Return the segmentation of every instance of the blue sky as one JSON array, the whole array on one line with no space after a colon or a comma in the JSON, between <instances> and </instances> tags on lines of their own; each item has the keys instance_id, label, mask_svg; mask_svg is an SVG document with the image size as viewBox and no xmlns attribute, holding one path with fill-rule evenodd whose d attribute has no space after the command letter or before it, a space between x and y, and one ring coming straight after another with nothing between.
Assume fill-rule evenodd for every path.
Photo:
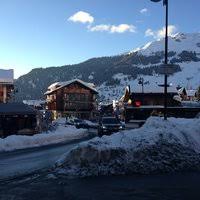
<instances>
[{"instance_id":1,"label":"blue sky","mask_svg":"<svg viewBox=\"0 0 200 200\"><path fill-rule=\"evenodd\" d=\"M78 63L90 58L94 57L116 55L131 50L148 42L162 37L162 28L164 25L164 8L161 3L154 3L149 0L0 0L0 68L14 68L15 72L15 78L30 71L32 68L41 67L57 66ZM169 0L169 15L170 33L173 34L177 32L200 32L199 11L200 5L200 0Z\"/></svg>"}]
</instances>

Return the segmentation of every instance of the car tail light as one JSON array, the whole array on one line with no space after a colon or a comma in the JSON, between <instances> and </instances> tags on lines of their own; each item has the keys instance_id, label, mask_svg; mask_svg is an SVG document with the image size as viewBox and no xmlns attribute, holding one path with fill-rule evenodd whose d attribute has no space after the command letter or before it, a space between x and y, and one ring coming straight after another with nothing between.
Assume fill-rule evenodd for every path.
<instances>
[{"instance_id":1,"label":"car tail light","mask_svg":"<svg viewBox=\"0 0 200 200\"><path fill-rule=\"evenodd\" d=\"M140 107L141 106L141 102L139 101L135 101L135 105L136 107Z\"/></svg>"}]
</instances>

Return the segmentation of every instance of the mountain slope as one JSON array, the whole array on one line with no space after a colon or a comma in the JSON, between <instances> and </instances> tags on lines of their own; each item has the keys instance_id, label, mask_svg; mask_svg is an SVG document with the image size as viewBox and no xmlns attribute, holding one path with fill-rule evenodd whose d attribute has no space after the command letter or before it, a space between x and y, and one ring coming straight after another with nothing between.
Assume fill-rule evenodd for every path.
<instances>
[{"instance_id":1,"label":"mountain slope","mask_svg":"<svg viewBox=\"0 0 200 200\"><path fill-rule=\"evenodd\" d=\"M78 78L88 82L94 82L98 87L102 101L120 97L123 93L124 88L129 83L134 91L134 87L138 87L137 77L143 77L147 83L155 85L158 83L163 83L163 77L160 73L160 66L164 60L164 39L152 42L142 47L125 54L109 57L92 58L82 63L74 65L69 65L58 67L40 68L34 69L27 74L17 79L15 83L18 89L16 97L17 100L30 99L39 99L43 98L43 94L49 85L57 81L66 81L74 78ZM176 64L176 67L173 75L169 77L169 81L176 85L186 86L196 88L200 85L200 33L192 34L183 34L181 33L169 38L169 62Z\"/></svg>"}]
</instances>

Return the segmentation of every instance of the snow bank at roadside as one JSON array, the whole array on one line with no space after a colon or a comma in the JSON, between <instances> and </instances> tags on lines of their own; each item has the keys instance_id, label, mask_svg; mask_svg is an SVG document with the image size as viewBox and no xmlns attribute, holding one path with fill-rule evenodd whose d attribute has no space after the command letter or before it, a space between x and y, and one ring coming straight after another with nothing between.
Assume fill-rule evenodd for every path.
<instances>
[{"instance_id":1,"label":"snow bank at roadside","mask_svg":"<svg viewBox=\"0 0 200 200\"><path fill-rule=\"evenodd\" d=\"M84 142L67 153L56 163L55 170L57 173L72 176L78 176L83 177L87 176L127 174L138 173L146 174L153 173L161 173L185 170L200 170L200 119L182 119L170 118L166 121L157 117L152 117L147 120L144 126L138 129L120 132L109 136L104 136L101 138L95 138L87 142Z\"/></svg>"},{"instance_id":2,"label":"snow bank at roadside","mask_svg":"<svg viewBox=\"0 0 200 200\"><path fill-rule=\"evenodd\" d=\"M51 144L55 144L68 141L75 139L80 139L80 138L88 136L88 134L87 130L81 129L77 129L73 126L69 126L65 127L61 120L59 122L57 127L56 130L52 131L45 132L31 136L16 135L12 135L0 140L0 152L3 151L10 151L18 149L24 149L26 148L37 147Z\"/></svg>"}]
</instances>

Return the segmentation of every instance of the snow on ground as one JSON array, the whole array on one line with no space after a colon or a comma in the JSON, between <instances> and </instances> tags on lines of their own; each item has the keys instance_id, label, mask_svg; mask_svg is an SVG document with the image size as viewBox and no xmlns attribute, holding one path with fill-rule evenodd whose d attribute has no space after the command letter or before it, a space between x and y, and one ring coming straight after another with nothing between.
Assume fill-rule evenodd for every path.
<instances>
[{"instance_id":1,"label":"snow on ground","mask_svg":"<svg viewBox=\"0 0 200 200\"><path fill-rule=\"evenodd\" d=\"M78 129L73 126L66 126L66 128L64 124L65 120L66 119L62 118L54 122L54 124L58 124L55 130L41 133L42 134L37 134L32 136L18 135L12 135L0 140L0 152L3 151L9 151L34 147L37 147L51 144L55 144L68 141L75 139L79 139L88 136L88 134L87 130L83 129Z\"/></svg>"},{"instance_id":2,"label":"snow on ground","mask_svg":"<svg viewBox=\"0 0 200 200\"><path fill-rule=\"evenodd\" d=\"M81 143L81 144L65 154L55 165L55 172L59 174L64 174L68 176L77 176L84 177L88 176L109 175L129 174L138 173L144 174L157 173L162 173L187 170L200 170L200 118L190 119L183 119L169 118L166 122L162 118L152 117L147 120L144 126L139 129L119 132L110 136L104 136L100 138L97 137L89 141Z\"/></svg>"}]
</instances>

